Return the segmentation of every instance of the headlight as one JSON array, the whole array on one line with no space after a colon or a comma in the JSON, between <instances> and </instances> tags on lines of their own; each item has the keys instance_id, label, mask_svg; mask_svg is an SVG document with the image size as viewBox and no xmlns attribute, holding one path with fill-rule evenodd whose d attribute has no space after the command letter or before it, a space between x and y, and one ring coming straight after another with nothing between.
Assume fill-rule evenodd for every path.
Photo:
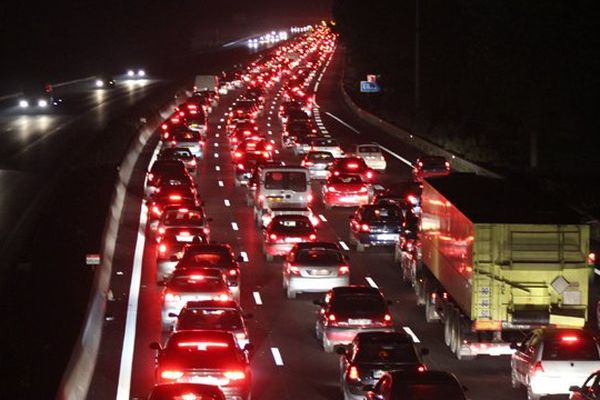
<instances>
[{"instance_id":1,"label":"headlight","mask_svg":"<svg viewBox=\"0 0 600 400\"><path fill-rule=\"evenodd\" d=\"M100 79L96 80L96 86L98 87L102 87L104 86L104 82Z\"/></svg>"},{"instance_id":2,"label":"headlight","mask_svg":"<svg viewBox=\"0 0 600 400\"><path fill-rule=\"evenodd\" d=\"M145 71L142 69L141 68L138 72L138 76L142 76L142 77L146 75Z\"/></svg>"},{"instance_id":3,"label":"headlight","mask_svg":"<svg viewBox=\"0 0 600 400\"><path fill-rule=\"evenodd\" d=\"M26 100L20 100L19 103L19 107L24 108L30 107L29 106L29 102Z\"/></svg>"},{"instance_id":4,"label":"headlight","mask_svg":"<svg viewBox=\"0 0 600 400\"><path fill-rule=\"evenodd\" d=\"M43 99L39 99L37 104L39 105L37 106L44 108L48 106L48 104L47 100Z\"/></svg>"},{"instance_id":5,"label":"headlight","mask_svg":"<svg viewBox=\"0 0 600 400\"><path fill-rule=\"evenodd\" d=\"M128 76L131 77L135 75L134 71L132 70L128 70L127 73Z\"/></svg>"}]
</instances>

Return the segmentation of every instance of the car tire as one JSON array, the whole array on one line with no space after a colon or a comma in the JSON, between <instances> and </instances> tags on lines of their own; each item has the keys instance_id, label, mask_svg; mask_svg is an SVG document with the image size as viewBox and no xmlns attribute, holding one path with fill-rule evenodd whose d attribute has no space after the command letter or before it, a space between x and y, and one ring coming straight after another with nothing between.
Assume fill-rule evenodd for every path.
<instances>
[{"instance_id":1,"label":"car tire","mask_svg":"<svg viewBox=\"0 0 600 400\"><path fill-rule=\"evenodd\" d=\"M333 352L334 348L334 347L324 335L323 336L322 340L322 344L323 350L327 353L329 353Z\"/></svg>"},{"instance_id":2,"label":"car tire","mask_svg":"<svg viewBox=\"0 0 600 400\"><path fill-rule=\"evenodd\" d=\"M361 242L357 240L356 243L356 251L359 252L364 252L365 250L365 245L361 243Z\"/></svg>"},{"instance_id":3,"label":"car tire","mask_svg":"<svg viewBox=\"0 0 600 400\"><path fill-rule=\"evenodd\" d=\"M294 299L296 298L297 292L290 290L289 285L286 289L286 295L288 299Z\"/></svg>"},{"instance_id":4,"label":"car tire","mask_svg":"<svg viewBox=\"0 0 600 400\"><path fill-rule=\"evenodd\" d=\"M330 210L332 209L332 205L327 203L324 203L324 207L326 210Z\"/></svg>"}]
</instances>

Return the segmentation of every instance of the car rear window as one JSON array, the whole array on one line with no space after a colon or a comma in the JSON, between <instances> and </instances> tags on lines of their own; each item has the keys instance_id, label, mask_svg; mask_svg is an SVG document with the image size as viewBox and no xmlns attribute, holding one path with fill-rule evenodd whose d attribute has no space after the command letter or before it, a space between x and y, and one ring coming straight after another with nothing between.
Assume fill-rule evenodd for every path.
<instances>
[{"instance_id":1,"label":"car rear window","mask_svg":"<svg viewBox=\"0 0 600 400\"><path fill-rule=\"evenodd\" d=\"M356 357L356 361L361 362L384 363L418 363L419 360L414 347L412 344L387 342L384 341L380 342L361 343Z\"/></svg>"},{"instance_id":2,"label":"car rear window","mask_svg":"<svg viewBox=\"0 0 600 400\"><path fill-rule=\"evenodd\" d=\"M343 257L338 251L326 249L308 249L306 250L301 250L297 253L296 258L296 262L307 265L336 265L343 261Z\"/></svg>"},{"instance_id":3,"label":"car rear window","mask_svg":"<svg viewBox=\"0 0 600 400\"><path fill-rule=\"evenodd\" d=\"M174 140L179 141L199 141L200 139L199 133L195 131L186 131L182 132L177 132L173 134L173 136Z\"/></svg>"},{"instance_id":4,"label":"car rear window","mask_svg":"<svg viewBox=\"0 0 600 400\"><path fill-rule=\"evenodd\" d=\"M168 210L165 214L164 223L165 225L190 226L199 225L203 223L203 216L201 212L193 210L187 210Z\"/></svg>"},{"instance_id":5,"label":"car rear window","mask_svg":"<svg viewBox=\"0 0 600 400\"><path fill-rule=\"evenodd\" d=\"M214 277L206 277L203 279L199 279L193 278L191 274L190 276L178 276L171 279L168 284L168 289L179 292L189 292L216 291L222 288L225 290L226 286L222 280Z\"/></svg>"},{"instance_id":6,"label":"car rear window","mask_svg":"<svg viewBox=\"0 0 600 400\"><path fill-rule=\"evenodd\" d=\"M302 172L284 171L270 171L265 173L265 189L273 190L290 190L298 192L303 192L307 190L307 178L306 173Z\"/></svg>"},{"instance_id":7,"label":"car rear window","mask_svg":"<svg viewBox=\"0 0 600 400\"><path fill-rule=\"evenodd\" d=\"M332 299L331 306L335 312L350 313L361 313L365 312L374 313L383 313L386 308L384 300L381 296L357 294L346 294L336 296Z\"/></svg>"},{"instance_id":8,"label":"car rear window","mask_svg":"<svg viewBox=\"0 0 600 400\"><path fill-rule=\"evenodd\" d=\"M359 184L363 183L362 179L357 175L347 175L345 176L335 176L331 177L329 183L334 184Z\"/></svg>"},{"instance_id":9,"label":"car rear window","mask_svg":"<svg viewBox=\"0 0 600 400\"><path fill-rule=\"evenodd\" d=\"M371 221L386 220L398 220L402 218L402 212L400 208L396 207L386 206L374 208L368 208L363 211L363 219Z\"/></svg>"},{"instance_id":10,"label":"car rear window","mask_svg":"<svg viewBox=\"0 0 600 400\"><path fill-rule=\"evenodd\" d=\"M319 162L326 163L331 162L334 158L332 154L328 152L324 152L322 153L309 153L307 157L308 160L314 162Z\"/></svg>"},{"instance_id":11,"label":"car rear window","mask_svg":"<svg viewBox=\"0 0 600 400\"><path fill-rule=\"evenodd\" d=\"M558 361L563 360L598 360L600 359L597 347L595 341L590 338L579 338L575 341L571 342L560 339L544 341L542 360L554 360Z\"/></svg>"},{"instance_id":12,"label":"car rear window","mask_svg":"<svg viewBox=\"0 0 600 400\"><path fill-rule=\"evenodd\" d=\"M201 266L199 265L212 266L219 266L231 264L233 260L231 254L226 250L214 249L216 250L206 250L199 252L189 251L185 253L185 258L181 261L186 265L194 265Z\"/></svg>"},{"instance_id":13,"label":"car rear window","mask_svg":"<svg viewBox=\"0 0 600 400\"><path fill-rule=\"evenodd\" d=\"M235 310L213 309L190 309L192 310L187 310L180 315L177 322L177 329L182 330L222 330L227 331L234 330L238 330L243 328L242 320L239 312Z\"/></svg>"},{"instance_id":14,"label":"car rear window","mask_svg":"<svg viewBox=\"0 0 600 400\"><path fill-rule=\"evenodd\" d=\"M364 153L378 153L380 152L380 148L376 146L360 146L358 150L359 152Z\"/></svg>"}]
</instances>

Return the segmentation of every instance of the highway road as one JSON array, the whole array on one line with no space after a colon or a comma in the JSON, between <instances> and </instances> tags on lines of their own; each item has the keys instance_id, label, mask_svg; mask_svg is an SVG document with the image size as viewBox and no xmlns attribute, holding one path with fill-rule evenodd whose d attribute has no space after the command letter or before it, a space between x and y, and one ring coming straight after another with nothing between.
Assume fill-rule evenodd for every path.
<instances>
[{"instance_id":1,"label":"highway road","mask_svg":"<svg viewBox=\"0 0 600 400\"><path fill-rule=\"evenodd\" d=\"M261 232L253 225L252 210L245 205L245 188L235 187L229 146L223 125L223 116L238 95L238 91L222 97L219 107L210 115L207 154L197 174L197 183L208 214L215 220L211 223L212 239L218 242L227 242L248 261L242 265L241 306L255 317L249 321L250 340L256 346L252 361L253 381L253 398L262 400L289 399L340 399L338 355L324 353L314 335L316 306L312 302L319 294L302 294L292 301L284 296L281 279L281 260L266 262L261 250ZM150 342L166 339L160 330L161 287L156 284L155 243L145 236L145 210L142 199L143 176L157 143L156 139L144 150L131 187L119 237L114 272L111 285L116 300L109 304L98 364L88 398L144 399L153 386L154 351L148 348ZM397 329L404 329L414 333L421 346L429 348L431 353L424 359L429 368L452 371L467 388L470 398L476 400L510 400L525 398L525 393L510 388L509 357L483 357L470 361L457 361L444 344L442 325L425 323L422 307L417 306L412 289L402 282L399 268L394 264L391 249L371 248L360 254L350 247L351 283L377 285L393 303L392 310ZM420 155L418 151L365 124L352 114L340 97L343 50L338 48L319 82L316 100L318 107L314 114L318 127L340 141L346 150L359 143L378 142L386 151L388 170L379 179L385 186L410 179L410 164ZM320 239L339 242L343 248L348 242L348 217L353 209L325 210L318 195L313 208L322 221L318 234ZM281 99L280 84L268 93L264 115L259 118L259 127L279 143L281 127L276 114ZM289 162L300 162L287 150L281 150L279 158ZM314 193L321 193L319 184L313 183Z\"/></svg>"}]
</instances>

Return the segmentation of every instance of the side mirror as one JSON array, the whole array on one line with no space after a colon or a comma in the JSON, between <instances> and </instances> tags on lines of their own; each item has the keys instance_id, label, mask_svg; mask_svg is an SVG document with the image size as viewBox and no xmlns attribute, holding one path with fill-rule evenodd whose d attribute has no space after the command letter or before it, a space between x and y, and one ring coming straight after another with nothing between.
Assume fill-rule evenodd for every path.
<instances>
[{"instance_id":1,"label":"side mirror","mask_svg":"<svg viewBox=\"0 0 600 400\"><path fill-rule=\"evenodd\" d=\"M175 262L179 261L179 259L177 255L174 255L170 256L169 260L173 262Z\"/></svg>"},{"instance_id":2,"label":"side mirror","mask_svg":"<svg viewBox=\"0 0 600 400\"><path fill-rule=\"evenodd\" d=\"M157 342L153 342L149 345L150 349L160 351L162 349L159 343Z\"/></svg>"},{"instance_id":3,"label":"side mirror","mask_svg":"<svg viewBox=\"0 0 600 400\"><path fill-rule=\"evenodd\" d=\"M577 392L577 393L582 391L582 388L580 386L572 385L574 386L570 386L569 389L570 392Z\"/></svg>"},{"instance_id":4,"label":"side mirror","mask_svg":"<svg viewBox=\"0 0 600 400\"><path fill-rule=\"evenodd\" d=\"M347 350L345 347L341 346L335 348L335 352L339 355L345 355Z\"/></svg>"},{"instance_id":5,"label":"side mirror","mask_svg":"<svg viewBox=\"0 0 600 400\"><path fill-rule=\"evenodd\" d=\"M171 312L167 314L169 315L168 316L171 318L178 318L179 316L180 315L175 313Z\"/></svg>"},{"instance_id":6,"label":"side mirror","mask_svg":"<svg viewBox=\"0 0 600 400\"><path fill-rule=\"evenodd\" d=\"M420 354L423 356L429 355L430 353L429 349L424 347L420 349Z\"/></svg>"}]
</instances>

